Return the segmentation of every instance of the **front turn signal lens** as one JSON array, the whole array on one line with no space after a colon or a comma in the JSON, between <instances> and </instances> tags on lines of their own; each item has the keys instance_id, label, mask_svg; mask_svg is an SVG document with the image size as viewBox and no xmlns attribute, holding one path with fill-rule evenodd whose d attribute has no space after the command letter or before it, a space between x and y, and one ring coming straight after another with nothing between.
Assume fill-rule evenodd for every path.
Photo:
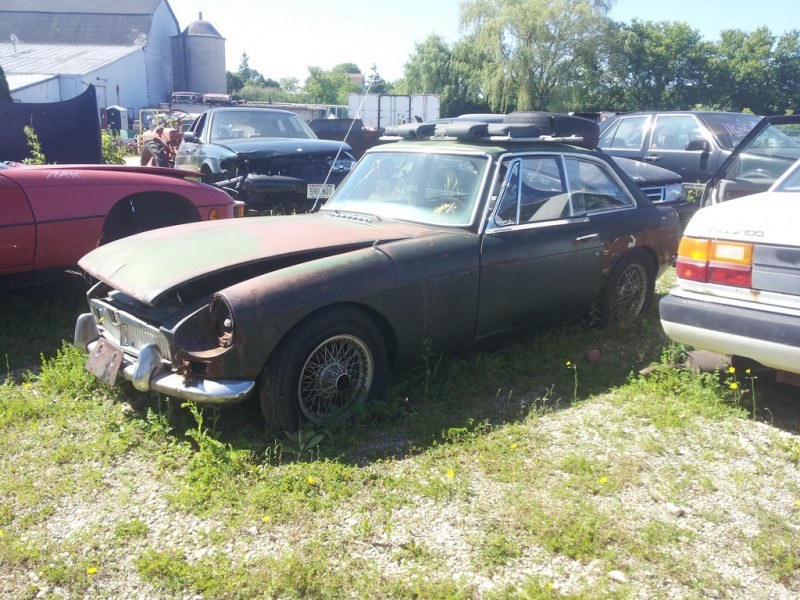
<instances>
[{"instance_id":1,"label":"front turn signal lens","mask_svg":"<svg viewBox=\"0 0 800 600\"><path fill-rule=\"evenodd\" d=\"M218 218L218 213L216 208L209 210L208 218L210 221L213 220L217 220Z\"/></svg>"}]
</instances>

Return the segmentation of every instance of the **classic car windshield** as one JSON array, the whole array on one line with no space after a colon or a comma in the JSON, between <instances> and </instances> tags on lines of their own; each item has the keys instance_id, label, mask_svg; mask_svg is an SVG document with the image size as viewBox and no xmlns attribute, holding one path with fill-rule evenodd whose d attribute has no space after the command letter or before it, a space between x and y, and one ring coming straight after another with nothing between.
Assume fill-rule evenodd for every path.
<instances>
[{"instance_id":1,"label":"classic car windshield","mask_svg":"<svg viewBox=\"0 0 800 600\"><path fill-rule=\"evenodd\" d=\"M222 110L215 112L211 126L210 141L216 141L227 139L268 137L273 138L293 138L312 139L316 137L300 118L291 113L280 112L265 110L244 110L238 109L228 111Z\"/></svg>"},{"instance_id":2,"label":"classic car windshield","mask_svg":"<svg viewBox=\"0 0 800 600\"><path fill-rule=\"evenodd\" d=\"M484 174L490 163L487 157L470 155L414 152L374 152L366 155L325 206L324 210L350 211L419 222L456 226L470 224L476 205Z\"/></svg>"}]
</instances>

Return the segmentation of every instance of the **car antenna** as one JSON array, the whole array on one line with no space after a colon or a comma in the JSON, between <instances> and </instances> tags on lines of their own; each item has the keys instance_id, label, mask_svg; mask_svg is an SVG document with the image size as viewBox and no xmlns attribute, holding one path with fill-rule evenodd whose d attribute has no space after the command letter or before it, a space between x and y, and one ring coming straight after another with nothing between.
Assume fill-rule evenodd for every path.
<instances>
[{"instance_id":1,"label":"car antenna","mask_svg":"<svg viewBox=\"0 0 800 600\"><path fill-rule=\"evenodd\" d=\"M355 123L356 119L360 118L361 111L371 88L375 78L373 78L369 81L363 97L346 133L338 148L337 152L324 181L318 192L313 205L309 212L313 213L318 211L320 207L320 195L324 187L327 183L339 157Z\"/></svg>"}]
</instances>

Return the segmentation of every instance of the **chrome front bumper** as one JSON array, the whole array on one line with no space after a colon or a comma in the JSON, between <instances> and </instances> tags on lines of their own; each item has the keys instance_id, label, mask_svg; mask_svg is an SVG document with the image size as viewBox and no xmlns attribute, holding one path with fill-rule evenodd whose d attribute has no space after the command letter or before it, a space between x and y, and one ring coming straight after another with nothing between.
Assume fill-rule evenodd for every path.
<instances>
[{"instance_id":1,"label":"chrome front bumper","mask_svg":"<svg viewBox=\"0 0 800 600\"><path fill-rule=\"evenodd\" d=\"M143 392L154 391L173 397L207 405L221 405L241 402L251 394L255 387L255 380L206 379L183 376L168 369L156 345L148 343L138 351L138 357L124 353L119 370L119 375L131 382L136 389ZM78 317L75 329L74 344L76 348L93 356L102 338L91 313L84 313Z\"/></svg>"}]
</instances>

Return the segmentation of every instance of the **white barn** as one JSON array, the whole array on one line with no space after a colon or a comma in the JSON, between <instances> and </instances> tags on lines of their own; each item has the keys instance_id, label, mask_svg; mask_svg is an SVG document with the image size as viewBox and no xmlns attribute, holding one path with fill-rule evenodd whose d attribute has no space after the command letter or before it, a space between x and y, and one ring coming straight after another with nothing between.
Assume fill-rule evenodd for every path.
<instances>
[{"instance_id":1,"label":"white barn","mask_svg":"<svg viewBox=\"0 0 800 600\"><path fill-rule=\"evenodd\" d=\"M181 35L178 22L167 0L126 0L120 3L100 0L0 0L0 64L5 72L13 99L25 102L52 102L69 99L80 93L91 83L97 88L99 108L115 105L137 110L167 102L174 89L172 47L172 38ZM224 58L222 77L224 82Z\"/></svg>"}]
</instances>

